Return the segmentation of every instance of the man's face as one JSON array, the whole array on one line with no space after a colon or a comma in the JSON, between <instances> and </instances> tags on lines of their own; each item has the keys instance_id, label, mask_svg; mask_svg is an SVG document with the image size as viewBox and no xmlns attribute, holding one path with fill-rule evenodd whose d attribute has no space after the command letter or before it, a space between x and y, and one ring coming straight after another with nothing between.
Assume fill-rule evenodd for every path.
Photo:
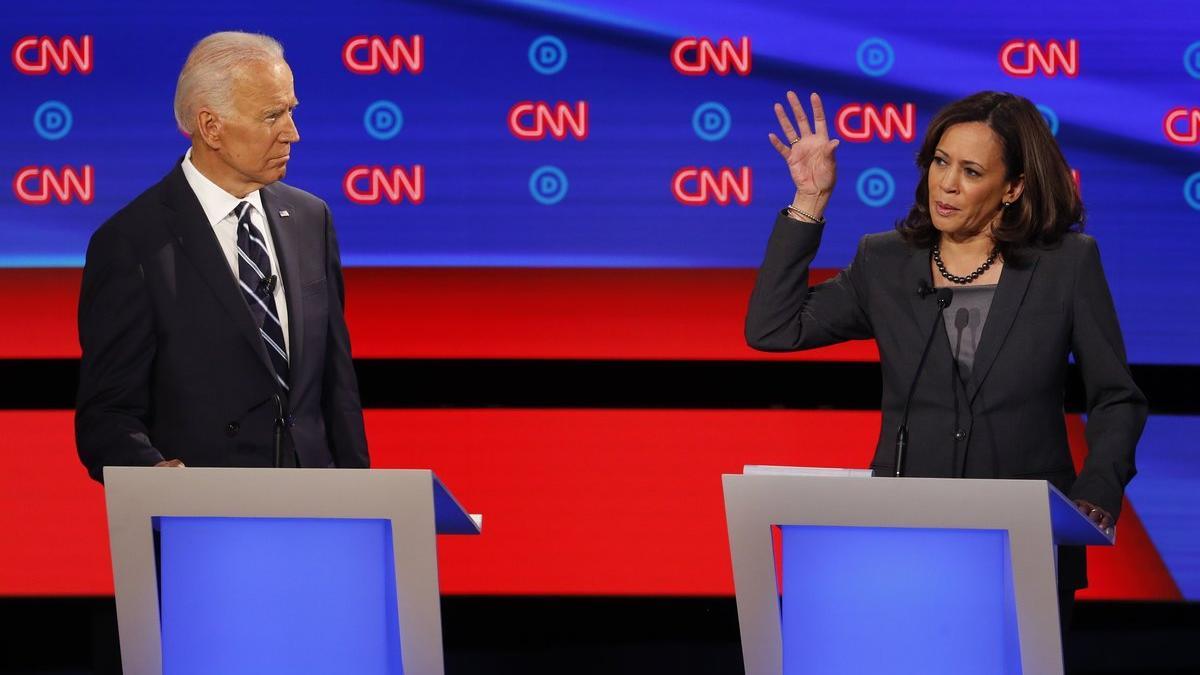
<instances>
[{"instance_id":1,"label":"man's face","mask_svg":"<svg viewBox=\"0 0 1200 675\"><path fill-rule=\"evenodd\" d=\"M293 117L293 112L298 103L295 95L291 70L282 59L269 62L252 62L241 69L235 79L232 92L232 115L222 118L219 157L243 181L261 187L280 180L285 176L291 145L300 139Z\"/></svg>"}]
</instances>

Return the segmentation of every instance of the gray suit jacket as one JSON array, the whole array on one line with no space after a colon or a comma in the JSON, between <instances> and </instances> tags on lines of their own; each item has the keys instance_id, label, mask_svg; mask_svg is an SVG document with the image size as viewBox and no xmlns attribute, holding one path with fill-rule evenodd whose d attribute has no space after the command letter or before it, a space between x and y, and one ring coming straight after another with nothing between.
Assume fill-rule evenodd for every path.
<instances>
[{"instance_id":1,"label":"gray suit jacket","mask_svg":"<svg viewBox=\"0 0 1200 675\"><path fill-rule=\"evenodd\" d=\"M1071 232L1057 247L1029 249L1018 261L1006 261L977 350L973 372L964 388L954 375L950 345L933 296L923 298L916 292L922 283L932 285L928 250L908 246L895 231L863 236L852 264L833 278L810 289L808 269L816 254L823 227L778 217L750 301L745 327L747 343L758 350L775 351L810 349L846 340L874 338L879 348L882 373L882 422L872 467L889 475L893 471L895 434L926 337L937 322L933 344L911 404L906 476L1046 479L1073 498L1085 499L1118 516L1125 486L1134 475L1134 451L1146 419L1148 403L1130 375L1119 325L1094 238ZM1069 450L1063 407L1069 353L1076 358L1086 390L1088 456L1077 478ZM1083 585L1082 559L1077 570L1063 569L1069 585Z\"/></svg>"},{"instance_id":2,"label":"gray suit jacket","mask_svg":"<svg viewBox=\"0 0 1200 675\"><path fill-rule=\"evenodd\" d=\"M104 465L151 465L165 458L178 458L193 466L272 466L275 395L282 394L260 335L214 233L178 164L173 171L104 223L92 237L87 254L79 307L79 326L82 356L76 415L76 443L82 462L98 481ZM361 406L343 311L343 283L340 259L329 210L322 199L278 182L262 189L261 197L273 235L288 306L290 396L284 398L290 422L285 443L294 448L300 467L366 467L369 463Z\"/></svg>"}]
</instances>

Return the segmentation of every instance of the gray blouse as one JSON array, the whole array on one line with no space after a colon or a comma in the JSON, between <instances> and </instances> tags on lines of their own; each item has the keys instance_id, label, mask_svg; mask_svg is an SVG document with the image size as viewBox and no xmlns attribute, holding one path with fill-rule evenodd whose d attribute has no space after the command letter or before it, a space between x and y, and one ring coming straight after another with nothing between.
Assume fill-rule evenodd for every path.
<instances>
[{"instance_id":1,"label":"gray blouse","mask_svg":"<svg viewBox=\"0 0 1200 675\"><path fill-rule=\"evenodd\" d=\"M944 313L945 326L949 340L951 352L959 364L960 379L965 383L970 379L975 356L996 288L995 284L988 285L966 285L953 287L954 293L951 303Z\"/></svg>"}]
</instances>

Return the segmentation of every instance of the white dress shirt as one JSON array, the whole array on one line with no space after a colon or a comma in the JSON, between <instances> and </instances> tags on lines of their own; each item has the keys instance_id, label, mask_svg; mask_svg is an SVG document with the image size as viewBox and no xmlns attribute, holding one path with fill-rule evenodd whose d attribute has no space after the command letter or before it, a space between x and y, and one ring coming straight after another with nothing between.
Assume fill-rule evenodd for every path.
<instances>
[{"instance_id":1,"label":"white dress shirt","mask_svg":"<svg viewBox=\"0 0 1200 675\"><path fill-rule=\"evenodd\" d=\"M189 149L182 162L181 168L189 185L198 199L219 243L236 283L238 276L237 231L237 218L233 211L241 201L249 202L251 210L251 222L262 232L271 255L272 274L278 275L273 294L283 335L285 351L290 354L287 305L284 292L282 276L270 226L266 219L259 191L255 191L240 199L230 194L203 175L191 162L191 149Z\"/></svg>"}]
</instances>

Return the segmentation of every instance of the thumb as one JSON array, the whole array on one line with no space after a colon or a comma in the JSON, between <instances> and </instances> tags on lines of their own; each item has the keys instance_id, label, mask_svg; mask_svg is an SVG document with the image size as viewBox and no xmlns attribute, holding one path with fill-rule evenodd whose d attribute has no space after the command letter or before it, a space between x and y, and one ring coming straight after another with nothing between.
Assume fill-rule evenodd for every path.
<instances>
[{"instance_id":1,"label":"thumb","mask_svg":"<svg viewBox=\"0 0 1200 675\"><path fill-rule=\"evenodd\" d=\"M828 154L832 154L834 150L836 150L840 145L840 139L835 139L830 141L827 145Z\"/></svg>"}]
</instances>

